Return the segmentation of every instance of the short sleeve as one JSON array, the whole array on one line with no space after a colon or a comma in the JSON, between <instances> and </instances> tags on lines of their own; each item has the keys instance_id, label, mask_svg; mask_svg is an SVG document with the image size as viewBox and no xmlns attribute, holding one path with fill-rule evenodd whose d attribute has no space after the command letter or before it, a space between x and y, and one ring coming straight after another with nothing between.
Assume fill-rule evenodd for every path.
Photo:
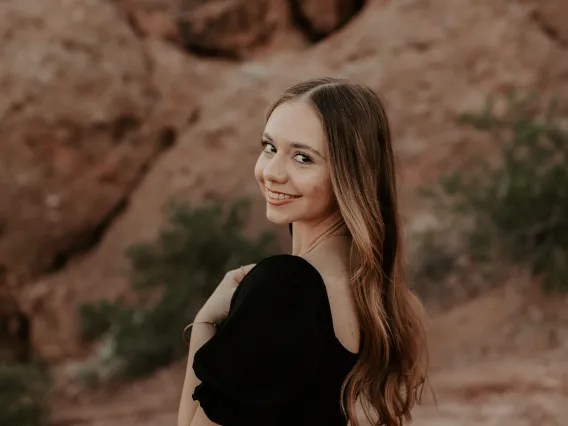
<instances>
[{"instance_id":1,"label":"short sleeve","mask_svg":"<svg viewBox=\"0 0 568 426\"><path fill-rule=\"evenodd\" d=\"M324 353L326 327L323 300L328 301L323 284L316 282L320 277L314 269L308 268L304 259L289 255L277 255L265 259L257 264L239 285L232 300L229 315L215 335L196 352L193 364L195 374L202 383L197 386L193 394L193 399L198 401L209 419L224 426L267 424L267 419L286 409L286 404L298 396L316 374Z\"/></svg>"}]
</instances>

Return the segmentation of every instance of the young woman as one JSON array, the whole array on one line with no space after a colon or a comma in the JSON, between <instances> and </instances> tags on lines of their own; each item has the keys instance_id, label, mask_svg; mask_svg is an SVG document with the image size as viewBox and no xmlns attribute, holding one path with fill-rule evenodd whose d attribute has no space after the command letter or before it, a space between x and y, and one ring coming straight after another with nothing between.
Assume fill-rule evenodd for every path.
<instances>
[{"instance_id":1,"label":"young woman","mask_svg":"<svg viewBox=\"0 0 568 426\"><path fill-rule=\"evenodd\" d=\"M406 286L401 273L401 237L396 193L395 164L387 116L376 94L368 88L340 79L324 78L305 81L291 87L269 108L261 142L262 148L255 169L255 176L265 199L267 219L277 224L289 224L293 238L292 253L268 257L256 264L230 271L201 309L193 323L188 364L178 416L178 426L220 425L225 426L309 426L361 425L361 417L374 425L399 426L409 419L411 408L419 399L426 378L427 350L421 305ZM362 400L365 416L357 416Z\"/></svg>"}]
</instances>

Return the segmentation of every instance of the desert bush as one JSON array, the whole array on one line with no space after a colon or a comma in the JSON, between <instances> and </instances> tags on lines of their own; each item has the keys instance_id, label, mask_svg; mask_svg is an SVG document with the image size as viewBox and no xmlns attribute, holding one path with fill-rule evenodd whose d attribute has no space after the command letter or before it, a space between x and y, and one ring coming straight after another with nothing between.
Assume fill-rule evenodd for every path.
<instances>
[{"instance_id":1,"label":"desert bush","mask_svg":"<svg viewBox=\"0 0 568 426\"><path fill-rule=\"evenodd\" d=\"M240 200L227 208L222 208L218 202L194 209L185 204L172 203L168 210L167 224L161 229L155 241L133 246L126 252L132 267L131 282L137 296L137 304L129 304L123 299L85 304L79 308L85 337L91 339L103 336L98 357L83 366L79 373L89 379L130 378L144 375L187 354L187 348L182 339L182 330L193 318L206 299L214 290L228 270L236 268L240 265L257 262L265 256L276 253L273 236L265 232L255 240L247 239L242 232L248 209L248 201Z\"/></svg>"},{"instance_id":2,"label":"desert bush","mask_svg":"<svg viewBox=\"0 0 568 426\"><path fill-rule=\"evenodd\" d=\"M439 207L448 212L462 224L461 228L467 241L466 250L469 258L478 265L499 262L526 265L536 275L542 277L547 290L568 290L568 133L559 111L558 102L549 102L545 112L539 114L539 99L533 96L519 96L513 91L508 98L508 107L502 115L495 114L493 99L489 100L482 112L459 117L461 122L490 133L500 148L498 157L477 155L465 166L443 176L434 187L420 189L421 193L429 197Z\"/></svg>"},{"instance_id":3,"label":"desert bush","mask_svg":"<svg viewBox=\"0 0 568 426\"><path fill-rule=\"evenodd\" d=\"M49 386L49 379L45 369L35 364L13 363L0 362L0 425L13 426L38 426L45 424L47 411L46 400L47 393Z\"/></svg>"}]
</instances>

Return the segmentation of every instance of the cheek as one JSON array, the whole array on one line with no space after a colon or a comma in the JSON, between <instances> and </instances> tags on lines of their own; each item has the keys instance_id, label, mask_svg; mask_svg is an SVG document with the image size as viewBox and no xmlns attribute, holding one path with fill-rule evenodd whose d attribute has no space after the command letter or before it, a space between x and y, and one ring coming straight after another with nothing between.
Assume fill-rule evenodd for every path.
<instances>
[{"instance_id":1,"label":"cheek","mask_svg":"<svg viewBox=\"0 0 568 426\"><path fill-rule=\"evenodd\" d=\"M333 207L336 203L335 201L335 197L333 193L333 189L329 180L327 180L324 185L320 188L322 196L322 202L325 203L326 207L329 208Z\"/></svg>"},{"instance_id":2,"label":"cheek","mask_svg":"<svg viewBox=\"0 0 568 426\"><path fill-rule=\"evenodd\" d=\"M302 185L305 190L305 194L310 196L310 200L311 199L319 204L327 206L333 203L334 198L331 183L328 177L320 175L318 176L313 176L308 179L304 180L304 185Z\"/></svg>"},{"instance_id":3,"label":"cheek","mask_svg":"<svg viewBox=\"0 0 568 426\"><path fill-rule=\"evenodd\" d=\"M260 156L255 165L254 171L254 175L256 179L259 183L264 181L263 175L264 165L261 157Z\"/></svg>"}]
</instances>

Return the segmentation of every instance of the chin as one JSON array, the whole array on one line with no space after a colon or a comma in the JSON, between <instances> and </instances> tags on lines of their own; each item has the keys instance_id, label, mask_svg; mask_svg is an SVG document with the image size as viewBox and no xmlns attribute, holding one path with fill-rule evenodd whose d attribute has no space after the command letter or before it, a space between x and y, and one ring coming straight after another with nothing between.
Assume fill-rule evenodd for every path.
<instances>
[{"instance_id":1,"label":"chin","mask_svg":"<svg viewBox=\"0 0 568 426\"><path fill-rule=\"evenodd\" d=\"M278 225L286 225L291 222L291 221L288 215L284 215L273 212L270 211L270 207L269 207L266 214L267 219L271 222Z\"/></svg>"}]
</instances>

